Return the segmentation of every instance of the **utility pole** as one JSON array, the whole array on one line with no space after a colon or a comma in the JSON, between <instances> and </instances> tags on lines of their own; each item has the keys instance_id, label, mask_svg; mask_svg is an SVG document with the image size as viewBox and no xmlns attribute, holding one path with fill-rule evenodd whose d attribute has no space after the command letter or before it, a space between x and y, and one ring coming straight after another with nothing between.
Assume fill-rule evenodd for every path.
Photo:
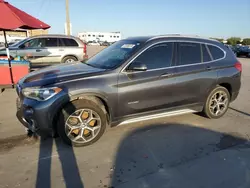
<instances>
[{"instance_id":1,"label":"utility pole","mask_svg":"<svg viewBox=\"0 0 250 188\"><path fill-rule=\"evenodd\" d=\"M66 0L66 31L67 35L68 35L72 34L70 32L70 24L69 9L69 0Z\"/></svg>"}]
</instances>

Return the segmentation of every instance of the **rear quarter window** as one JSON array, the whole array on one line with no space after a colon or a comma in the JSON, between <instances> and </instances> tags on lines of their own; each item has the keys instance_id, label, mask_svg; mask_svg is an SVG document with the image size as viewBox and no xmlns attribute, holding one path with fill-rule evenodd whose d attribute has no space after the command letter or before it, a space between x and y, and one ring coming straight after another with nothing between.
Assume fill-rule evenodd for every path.
<instances>
[{"instance_id":1,"label":"rear quarter window","mask_svg":"<svg viewBox=\"0 0 250 188\"><path fill-rule=\"evenodd\" d=\"M219 48L215 46L211 45L207 45L208 48L213 58L213 60L216 60L224 57L224 52Z\"/></svg>"},{"instance_id":2,"label":"rear quarter window","mask_svg":"<svg viewBox=\"0 0 250 188\"><path fill-rule=\"evenodd\" d=\"M70 47L77 47L78 45L78 43L73 39L64 38L62 39L65 46Z\"/></svg>"}]
</instances>

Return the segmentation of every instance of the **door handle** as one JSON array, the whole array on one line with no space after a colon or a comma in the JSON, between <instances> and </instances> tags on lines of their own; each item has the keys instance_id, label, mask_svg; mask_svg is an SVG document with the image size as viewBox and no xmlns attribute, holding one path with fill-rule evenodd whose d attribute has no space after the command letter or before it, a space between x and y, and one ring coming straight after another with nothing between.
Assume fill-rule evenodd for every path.
<instances>
[{"instance_id":1,"label":"door handle","mask_svg":"<svg viewBox=\"0 0 250 188\"><path fill-rule=\"evenodd\" d=\"M173 73L163 73L163 75L162 73L160 77L170 77L174 75Z\"/></svg>"},{"instance_id":2,"label":"door handle","mask_svg":"<svg viewBox=\"0 0 250 188\"><path fill-rule=\"evenodd\" d=\"M36 52L41 52L42 50L41 49L37 49Z\"/></svg>"},{"instance_id":3,"label":"door handle","mask_svg":"<svg viewBox=\"0 0 250 188\"><path fill-rule=\"evenodd\" d=\"M59 51L64 51L64 49L59 49Z\"/></svg>"},{"instance_id":4,"label":"door handle","mask_svg":"<svg viewBox=\"0 0 250 188\"><path fill-rule=\"evenodd\" d=\"M206 69L207 70L211 70L214 69L210 66L207 66Z\"/></svg>"}]
</instances>

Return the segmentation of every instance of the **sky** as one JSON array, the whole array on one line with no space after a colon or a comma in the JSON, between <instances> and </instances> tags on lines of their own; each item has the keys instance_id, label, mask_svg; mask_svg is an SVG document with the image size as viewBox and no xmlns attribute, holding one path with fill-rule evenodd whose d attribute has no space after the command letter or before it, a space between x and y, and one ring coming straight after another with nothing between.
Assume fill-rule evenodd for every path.
<instances>
[{"instance_id":1,"label":"sky","mask_svg":"<svg viewBox=\"0 0 250 188\"><path fill-rule=\"evenodd\" d=\"M232 36L241 37L250 37L250 0L69 0L70 18L73 35L77 35L78 32L89 31L98 31L102 32L121 31L123 38L131 36L156 35L161 34L178 34L197 35L209 37L227 38ZM65 12L65 0L5 0L13 5L38 18L51 26L49 33L56 33L60 34L64 33L64 24L66 19Z\"/></svg>"}]
</instances>

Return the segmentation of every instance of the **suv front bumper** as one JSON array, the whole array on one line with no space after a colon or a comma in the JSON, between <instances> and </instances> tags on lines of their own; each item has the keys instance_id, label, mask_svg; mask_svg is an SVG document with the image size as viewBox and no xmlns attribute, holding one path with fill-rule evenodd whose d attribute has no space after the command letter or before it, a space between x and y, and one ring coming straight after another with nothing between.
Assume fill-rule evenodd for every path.
<instances>
[{"instance_id":1,"label":"suv front bumper","mask_svg":"<svg viewBox=\"0 0 250 188\"><path fill-rule=\"evenodd\" d=\"M31 131L39 134L42 133L51 133L53 132L55 127L57 127L52 123L57 123L55 122L54 122L54 118L58 113L64 103L68 97L63 97L64 93L63 92L58 94L58 96L55 96L50 99L46 101L37 101L32 99L26 98L21 96L17 98L17 110L16 115L19 121L27 128Z\"/></svg>"}]
</instances>

